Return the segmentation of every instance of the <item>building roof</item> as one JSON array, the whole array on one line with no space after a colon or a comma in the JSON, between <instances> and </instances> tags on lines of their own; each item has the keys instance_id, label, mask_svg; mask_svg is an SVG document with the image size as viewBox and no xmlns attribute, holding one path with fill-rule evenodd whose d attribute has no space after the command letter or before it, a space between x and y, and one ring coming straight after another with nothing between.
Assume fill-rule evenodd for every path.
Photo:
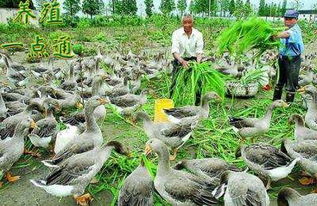
<instances>
[{"instance_id":1,"label":"building roof","mask_svg":"<svg viewBox=\"0 0 317 206\"><path fill-rule=\"evenodd\" d=\"M317 10L299 10L299 13L302 14L317 14Z\"/></svg>"}]
</instances>

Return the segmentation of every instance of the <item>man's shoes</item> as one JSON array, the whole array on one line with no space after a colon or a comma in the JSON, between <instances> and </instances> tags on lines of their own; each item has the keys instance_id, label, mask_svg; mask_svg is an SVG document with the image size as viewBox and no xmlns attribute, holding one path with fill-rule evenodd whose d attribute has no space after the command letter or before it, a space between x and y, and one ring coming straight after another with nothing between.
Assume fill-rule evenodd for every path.
<instances>
[{"instance_id":1,"label":"man's shoes","mask_svg":"<svg viewBox=\"0 0 317 206\"><path fill-rule=\"evenodd\" d=\"M291 92L287 92L286 95L286 102L288 103L292 103L293 102L295 97L295 93Z\"/></svg>"},{"instance_id":2,"label":"man's shoes","mask_svg":"<svg viewBox=\"0 0 317 206\"><path fill-rule=\"evenodd\" d=\"M273 101L278 100L280 100L281 99L283 90L280 88L276 87L274 91L273 97Z\"/></svg>"}]
</instances>

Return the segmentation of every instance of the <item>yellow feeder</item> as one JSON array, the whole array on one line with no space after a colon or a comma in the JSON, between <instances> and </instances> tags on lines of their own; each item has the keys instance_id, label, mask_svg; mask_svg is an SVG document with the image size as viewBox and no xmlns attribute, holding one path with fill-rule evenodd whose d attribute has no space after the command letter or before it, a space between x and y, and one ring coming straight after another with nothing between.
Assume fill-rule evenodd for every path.
<instances>
[{"instance_id":1,"label":"yellow feeder","mask_svg":"<svg viewBox=\"0 0 317 206\"><path fill-rule=\"evenodd\" d=\"M168 122L168 118L166 114L164 113L163 109L167 109L174 108L174 103L172 99L156 99L155 102L155 107L154 122Z\"/></svg>"}]
</instances>

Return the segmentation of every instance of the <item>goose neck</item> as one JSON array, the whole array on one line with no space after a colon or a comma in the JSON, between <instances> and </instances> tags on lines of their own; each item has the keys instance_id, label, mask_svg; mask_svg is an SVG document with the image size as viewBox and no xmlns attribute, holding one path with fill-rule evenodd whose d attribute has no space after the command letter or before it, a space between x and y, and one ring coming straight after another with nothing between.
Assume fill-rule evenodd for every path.
<instances>
[{"instance_id":1,"label":"goose neck","mask_svg":"<svg viewBox=\"0 0 317 206\"><path fill-rule=\"evenodd\" d=\"M90 131L95 131L99 129L97 128L99 128L97 124L94 116L93 113L94 108L92 108L86 107L84 111L85 111L86 128L86 129Z\"/></svg>"},{"instance_id":2,"label":"goose neck","mask_svg":"<svg viewBox=\"0 0 317 206\"><path fill-rule=\"evenodd\" d=\"M169 171L170 170L169 153L167 148L166 147L162 147L158 153L157 153L159 158L158 167L158 174L163 174Z\"/></svg>"}]
</instances>

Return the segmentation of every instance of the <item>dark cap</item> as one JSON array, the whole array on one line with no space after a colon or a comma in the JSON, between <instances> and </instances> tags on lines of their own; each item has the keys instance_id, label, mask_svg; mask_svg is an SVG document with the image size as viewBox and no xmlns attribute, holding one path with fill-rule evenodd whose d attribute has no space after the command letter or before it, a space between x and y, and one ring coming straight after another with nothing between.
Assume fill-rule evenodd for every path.
<instances>
[{"instance_id":1,"label":"dark cap","mask_svg":"<svg viewBox=\"0 0 317 206\"><path fill-rule=\"evenodd\" d=\"M291 18L298 18L299 14L299 12L295 10L287 10L284 15L284 17Z\"/></svg>"}]
</instances>

